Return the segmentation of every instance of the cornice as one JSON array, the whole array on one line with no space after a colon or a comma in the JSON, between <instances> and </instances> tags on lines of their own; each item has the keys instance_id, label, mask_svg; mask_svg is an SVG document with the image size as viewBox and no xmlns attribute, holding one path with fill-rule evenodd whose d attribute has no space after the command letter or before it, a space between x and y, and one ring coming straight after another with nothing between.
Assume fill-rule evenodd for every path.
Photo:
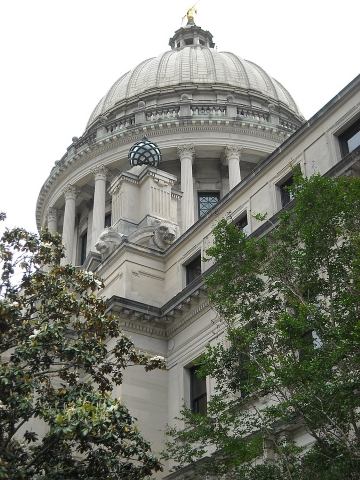
<instances>
[{"instance_id":1,"label":"cornice","mask_svg":"<svg viewBox=\"0 0 360 480\"><path fill-rule=\"evenodd\" d=\"M161 307L153 306L122 297L114 296L109 299L108 304L108 312L112 313L118 318L120 323L129 330L167 340L201 316L205 310L210 308L209 301L206 295L203 276L200 277L182 290L182 291Z\"/></svg>"},{"instance_id":2,"label":"cornice","mask_svg":"<svg viewBox=\"0 0 360 480\"><path fill-rule=\"evenodd\" d=\"M168 121L134 127L126 131L109 134L97 140L92 144L81 147L81 151L76 151L69 156L65 156L53 169L43 186L38 197L36 213L37 226L40 228L41 220L44 215L44 209L53 206L46 204L46 198L49 190L62 183L64 173L70 173L72 168L74 170L85 163L112 150L134 142L140 138L145 134L149 137L160 134L171 135L194 132L221 132L258 137L281 143L290 136L289 132L282 128L261 122L251 121L243 121L224 117L216 119L193 119L178 121ZM103 164L109 166L111 161L102 160ZM191 139L196 147L197 139ZM199 139L200 143L204 144L204 139ZM179 143L179 139L175 139L175 143Z\"/></svg>"}]
</instances>

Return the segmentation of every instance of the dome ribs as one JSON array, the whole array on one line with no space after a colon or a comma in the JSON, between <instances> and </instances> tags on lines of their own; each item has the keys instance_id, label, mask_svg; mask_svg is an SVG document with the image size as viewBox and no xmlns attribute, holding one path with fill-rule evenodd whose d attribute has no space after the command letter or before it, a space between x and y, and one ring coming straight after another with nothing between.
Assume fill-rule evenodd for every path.
<instances>
[{"instance_id":1,"label":"dome ribs","mask_svg":"<svg viewBox=\"0 0 360 480\"><path fill-rule=\"evenodd\" d=\"M275 79L272 79L273 81L283 94L287 100L287 103L291 109L295 111L299 116L303 118L303 116L300 111L296 103L291 95L285 87L283 87L283 85Z\"/></svg>"},{"instance_id":2,"label":"dome ribs","mask_svg":"<svg viewBox=\"0 0 360 480\"><path fill-rule=\"evenodd\" d=\"M221 58L222 56L224 67L225 65L229 73L229 77L227 81L232 84L247 89L251 88L250 83L248 76L247 71L243 63L244 62L241 58L234 54L230 52L220 52Z\"/></svg>"},{"instance_id":3,"label":"dome ribs","mask_svg":"<svg viewBox=\"0 0 360 480\"><path fill-rule=\"evenodd\" d=\"M103 111L103 107L105 99L105 97L102 97L102 98L98 103L92 113L86 126L86 130L88 127L93 121L97 116L101 115L102 111Z\"/></svg>"},{"instance_id":4,"label":"dome ribs","mask_svg":"<svg viewBox=\"0 0 360 480\"><path fill-rule=\"evenodd\" d=\"M154 83L159 87L164 83L168 84L170 83L174 83L174 78L177 78L176 71L176 67L174 63L173 57L176 52L172 51L168 51L158 57L157 69L153 68L154 74L151 79L149 76L149 86L153 85ZM152 78L155 78L155 82L151 82Z\"/></svg>"},{"instance_id":5,"label":"dome ribs","mask_svg":"<svg viewBox=\"0 0 360 480\"><path fill-rule=\"evenodd\" d=\"M151 58L146 60L141 63L130 72L130 77L126 89L125 98L129 98L147 89L147 77L146 72L142 75L144 69L149 68L149 64L151 65L152 61L156 60L156 58Z\"/></svg>"},{"instance_id":6,"label":"dome ribs","mask_svg":"<svg viewBox=\"0 0 360 480\"><path fill-rule=\"evenodd\" d=\"M268 92L268 96L276 100L278 100L279 99L278 92L272 78L260 67L256 64L250 61L246 62L251 65L253 69L255 69L258 74L262 78Z\"/></svg>"},{"instance_id":7,"label":"dome ribs","mask_svg":"<svg viewBox=\"0 0 360 480\"><path fill-rule=\"evenodd\" d=\"M192 75L193 81L205 82L204 81L208 82L215 78L215 70L212 64L209 65L205 53L206 49L200 48L191 48L191 57Z\"/></svg>"},{"instance_id":8,"label":"dome ribs","mask_svg":"<svg viewBox=\"0 0 360 480\"><path fill-rule=\"evenodd\" d=\"M115 95L122 83L124 83L131 72L129 71L120 77L112 86L107 93L105 97L103 108L101 113L103 113L108 109L112 107L116 102L116 98L114 99ZM119 97L119 93L115 96Z\"/></svg>"},{"instance_id":9,"label":"dome ribs","mask_svg":"<svg viewBox=\"0 0 360 480\"><path fill-rule=\"evenodd\" d=\"M94 122L99 115L117 108L116 113L117 117L130 114L136 109L139 99L148 102L148 107L157 103L161 92L166 93L168 101L175 87L185 84L194 85L194 89L212 86L213 83L215 89L224 88L226 92L238 90L247 91L251 94L250 102L258 97L257 105L271 101L279 102L286 108L302 119L302 115L290 94L281 84L267 74L261 67L250 61L245 60L231 52L219 52L211 48L196 44L170 50L142 62L117 80L92 113L87 127ZM175 105L175 97L170 101Z\"/></svg>"},{"instance_id":10,"label":"dome ribs","mask_svg":"<svg viewBox=\"0 0 360 480\"><path fill-rule=\"evenodd\" d=\"M207 80L209 82L226 82L227 76L223 71L222 76L220 73L222 69L216 67L222 67L223 63L220 58L218 52L207 49L203 49L203 53L208 71ZM216 59L214 58L214 54L216 54Z\"/></svg>"},{"instance_id":11,"label":"dome ribs","mask_svg":"<svg viewBox=\"0 0 360 480\"><path fill-rule=\"evenodd\" d=\"M184 48L179 52L181 56L181 68L180 81L184 83L187 83L192 81L192 77L191 56L191 48Z\"/></svg>"}]
</instances>

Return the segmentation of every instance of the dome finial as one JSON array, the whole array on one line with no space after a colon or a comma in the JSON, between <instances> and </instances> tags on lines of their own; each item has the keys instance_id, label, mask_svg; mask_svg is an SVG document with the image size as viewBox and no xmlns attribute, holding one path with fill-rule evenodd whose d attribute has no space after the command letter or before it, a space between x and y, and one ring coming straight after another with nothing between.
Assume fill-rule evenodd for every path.
<instances>
[{"instance_id":1,"label":"dome finial","mask_svg":"<svg viewBox=\"0 0 360 480\"><path fill-rule=\"evenodd\" d=\"M183 22L186 16L188 20L187 25L195 25L194 21L195 15L196 14L197 14L196 4L197 4L199 0L192 6L192 7L188 9L186 14L183 18L182 20Z\"/></svg>"}]
</instances>

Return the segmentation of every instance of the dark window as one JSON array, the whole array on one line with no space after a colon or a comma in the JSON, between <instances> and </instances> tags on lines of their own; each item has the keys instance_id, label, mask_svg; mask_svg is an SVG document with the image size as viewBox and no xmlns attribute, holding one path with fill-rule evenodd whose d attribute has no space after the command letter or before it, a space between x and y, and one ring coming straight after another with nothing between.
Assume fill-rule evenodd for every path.
<instances>
[{"instance_id":1,"label":"dark window","mask_svg":"<svg viewBox=\"0 0 360 480\"><path fill-rule=\"evenodd\" d=\"M104 227L106 228L111 226L111 212L110 212L105 215Z\"/></svg>"},{"instance_id":2,"label":"dark window","mask_svg":"<svg viewBox=\"0 0 360 480\"><path fill-rule=\"evenodd\" d=\"M189 39L185 39L185 44L188 45L192 45L193 43L193 39L191 38Z\"/></svg>"},{"instance_id":3,"label":"dark window","mask_svg":"<svg viewBox=\"0 0 360 480\"><path fill-rule=\"evenodd\" d=\"M80 245L80 263L81 265L85 262L87 250L87 230L81 235L80 240L81 244Z\"/></svg>"},{"instance_id":4,"label":"dark window","mask_svg":"<svg viewBox=\"0 0 360 480\"><path fill-rule=\"evenodd\" d=\"M205 44L206 43L202 40L199 40L199 43L204 46Z\"/></svg>"},{"instance_id":5,"label":"dark window","mask_svg":"<svg viewBox=\"0 0 360 480\"><path fill-rule=\"evenodd\" d=\"M300 361L309 360L311 359L311 352L314 350L321 348L323 344L320 338L315 330L308 330L302 337L303 349L302 347L299 351L299 359Z\"/></svg>"},{"instance_id":6,"label":"dark window","mask_svg":"<svg viewBox=\"0 0 360 480\"><path fill-rule=\"evenodd\" d=\"M235 357L234 359L236 367L233 374L232 373L234 379L230 385L234 392L239 392L243 398L251 393L258 383L259 377L257 374L256 364L253 359L258 349L258 341L255 337L252 342L246 342L238 345L234 344L234 351Z\"/></svg>"},{"instance_id":7,"label":"dark window","mask_svg":"<svg viewBox=\"0 0 360 480\"><path fill-rule=\"evenodd\" d=\"M243 216L235 223L235 225L239 231L241 231L247 235L249 234L248 224L247 215Z\"/></svg>"},{"instance_id":8,"label":"dark window","mask_svg":"<svg viewBox=\"0 0 360 480\"><path fill-rule=\"evenodd\" d=\"M360 145L360 120L359 120L349 128L343 133L339 137L341 152L342 157L346 156Z\"/></svg>"},{"instance_id":9,"label":"dark window","mask_svg":"<svg viewBox=\"0 0 360 480\"><path fill-rule=\"evenodd\" d=\"M293 184L293 177L291 177L288 179L279 186L280 190L281 198L281 206L282 208L286 206L293 198L292 194L291 193L288 188L289 187Z\"/></svg>"},{"instance_id":10,"label":"dark window","mask_svg":"<svg viewBox=\"0 0 360 480\"><path fill-rule=\"evenodd\" d=\"M193 413L197 413L202 415L206 415L207 405L206 378L198 378L197 373L199 366L195 366L190 369L190 393L191 409Z\"/></svg>"},{"instance_id":11,"label":"dark window","mask_svg":"<svg viewBox=\"0 0 360 480\"><path fill-rule=\"evenodd\" d=\"M201 275L201 255L200 255L196 257L196 258L186 265L186 285L187 285Z\"/></svg>"},{"instance_id":12,"label":"dark window","mask_svg":"<svg viewBox=\"0 0 360 480\"><path fill-rule=\"evenodd\" d=\"M207 214L209 210L211 210L219 201L220 197L219 192L199 192L198 195L199 214L199 218Z\"/></svg>"}]
</instances>

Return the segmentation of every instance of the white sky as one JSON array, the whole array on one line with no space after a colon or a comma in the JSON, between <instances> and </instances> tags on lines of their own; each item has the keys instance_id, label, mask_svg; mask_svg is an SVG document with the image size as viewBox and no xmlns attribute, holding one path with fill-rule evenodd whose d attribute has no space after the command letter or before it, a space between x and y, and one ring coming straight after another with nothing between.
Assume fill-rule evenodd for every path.
<instances>
[{"instance_id":1,"label":"white sky","mask_svg":"<svg viewBox=\"0 0 360 480\"><path fill-rule=\"evenodd\" d=\"M118 78L143 60L168 50L168 40L181 25L181 19L191 5L191 0L139 0L133 1L111 0L1 0L0 44L2 49L0 84L1 125L0 210L7 212L7 227L22 226L32 231L36 230L35 207L38 194L56 160L62 157L74 136L80 137L92 111L100 99ZM256 63L285 86L292 95L306 118L311 117L359 73L359 25L360 3L356 0L253 1L229 0L199 0L196 24L212 32L218 51L230 51Z\"/></svg>"}]
</instances>

